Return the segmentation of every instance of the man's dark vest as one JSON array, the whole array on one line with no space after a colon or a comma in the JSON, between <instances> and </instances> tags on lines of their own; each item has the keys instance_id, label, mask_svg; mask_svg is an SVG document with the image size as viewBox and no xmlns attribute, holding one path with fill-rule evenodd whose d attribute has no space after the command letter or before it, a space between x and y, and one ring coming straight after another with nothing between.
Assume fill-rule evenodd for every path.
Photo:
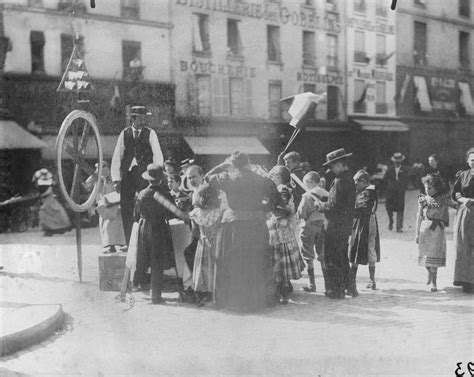
<instances>
[{"instance_id":1,"label":"man's dark vest","mask_svg":"<svg viewBox=\"0 0 474 377\"><path fill-rule=\"evenodd\" d=\"M124 132L124 144L125 148L121 164L122 174L129 170L133 158L135 157L137 161L140 173L144 172L149 164L153 162L153 152L149 141L150 135L150 129L147 127L143 127L137 139L133 138L133 127L127 127Z\"/></svg>"}]
</instances>

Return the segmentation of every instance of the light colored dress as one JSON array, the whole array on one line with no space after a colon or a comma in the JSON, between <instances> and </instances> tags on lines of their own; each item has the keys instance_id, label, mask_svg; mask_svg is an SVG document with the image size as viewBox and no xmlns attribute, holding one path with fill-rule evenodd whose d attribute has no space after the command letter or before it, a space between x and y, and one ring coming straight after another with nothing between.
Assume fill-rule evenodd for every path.
<instances>
[{"instance_id":1,"label":"light colored dress","mask_svg":"<svg viewBox=\"0 0 474 377\"><path fill-rule=\"evenodd\" d=\"M120 205L118 203L112 206L108 207L107 206L105 211L98 210L99 214L99 229L101 238L102 246L117 245L125 245L126 243L123 227ZM115 191L113 181L103 179L102 180L97 199L98 205L105 204L104 196Z\"/></svg>"},{"instance_id":2,"label":"light colored dress","mask_svg":"<svg viewBox=\"0 0 474 377\"><path fill-rule=\"evenodd\" d=\"M193 270L193 290L200 292L212 292L214 288L214 276L216 257L216 241L218 229L220 222L220 217L222 212L219 208L207 210L208 209L195 208L189 213L189 217L199 225L200 235L197 246Z\"/></svg>"},{"instance_id":3,"label":"light colored dress","mask_svg":"<svg viewBox=\"0 0 474 377\"><path fill-rule=\"evenodd\" d=\"M444 267L446 264L446 245L445 228L448 224L449 220L448 203L449 205L449 196L448 194L432 197L428 195L420 195L417 217L416 228L416 234L419 238L418 248L419 252L418 262L420 266L429 267Z\"/></svg>"}]
</instances>

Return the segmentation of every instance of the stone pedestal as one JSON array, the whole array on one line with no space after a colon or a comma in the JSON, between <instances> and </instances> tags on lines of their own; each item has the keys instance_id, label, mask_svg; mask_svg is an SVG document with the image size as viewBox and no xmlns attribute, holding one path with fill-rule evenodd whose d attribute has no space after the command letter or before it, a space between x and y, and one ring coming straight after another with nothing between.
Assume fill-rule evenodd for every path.
<instances>
[{"instance_id":1,"label":"stone pedestal","mask_svg":"<svg viewBox=\"0 0 474 377\"><path fill-rule=\"evenodd\" d=\"M127 253L120 253L116 252L118 253L99 255L99 289L103 291L120 291L125 268L126 259Z\"/></svg>"}]
</instances>

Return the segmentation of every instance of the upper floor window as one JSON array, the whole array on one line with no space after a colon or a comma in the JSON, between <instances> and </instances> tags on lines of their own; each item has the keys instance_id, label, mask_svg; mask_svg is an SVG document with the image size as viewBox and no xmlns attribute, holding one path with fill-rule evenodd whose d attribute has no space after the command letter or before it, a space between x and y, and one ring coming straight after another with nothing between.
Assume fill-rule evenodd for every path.
<instances>
[{"instance_id":1,"label":"upper floor window","mask_svg":"<svg viewBox=\"0 0 474 377\"><path fill-rule=\"evenodd\" d=\"M469 18L470 16L470 0L459 0L459 14L460 16Z\"/></svg>"},{"instance_id":2,"label":"upper floor window","mask_svg":"<svg viewBox=\"0 0 474 377\"><path fill-rule=\"evenodd\" d=\"M337 68L338 64L338 39L337 35L332 34L328 34L327 37L327 66L331 68Z\"/></svg>"},{"instance_id":3,"label":"upper floor window","mask_svg":"<svg viewBox=\"0 0 474 377\"><path fill-rule=\"evenodd\" d=\"M365 33L360 31L355 31L354 36L354 62L363 63L367 63L367 59L365 49Z\"/></svg>"},{"instance_id":4,"label":"upper floor window","mask_svg":"<svg viewBox=\"0 0 474 377\"><path fill-rule=\"evenodd\" d=\"M386 53L386 37L385 35L377 34L376 37L376 65L385 65Z\"/></svg>"},{"instance_id":5,"label":"upper floor window","mask_svg":"<svg viewBox=\"0 0 474 377\"><path fill-rule=\"evenodd\" d=\"M470 34L466 32L460 31L459 34L459 59L460 65L462 68L469 69L470 67Z\"/></svg>"},{"instance_id":6,"label":"upper floor window","mask_svg":"<svg viewBox=\"0 0 474 377\"><path fill-rule=\"evenodd\" d=\"M270 119L277 120L281 120L282 117L281 112L281 103L280 99L282 98L282 93L281 82L277 81L269 82L269 113Z\"/></svg>"},{"instance_id":7,"label":"upper floor window","mask_svg":"<svg viewBox=\"0 0 474 377\"><path fill-rule=\"evenodd\" d=\"M141 43L134 41L122 41L122 50L123 72L123 78L127 80L134 81L141 80L142 76L143 67L141 61Z\"/></svg>"},{"instance_id":8,"label":"upper floor window","mask_svg":"<svg viewBox=\"0 0 474 377\"><path fill-rule=\"evenodd\" d=\"M194 51L199 52L210 52L211 48L210 44L209 23L209 16L204 14L193 14L193 45Z\"/></svg>"},{"instance_id":9,"label":"upper floor window","mask_svg":"<svg viewBox=\"0 0 474 377\"><path fill-rule=\"evenodd\" d=\"M227 21L227 42L228 52L235 55L242 55L242 45L239 26L239 20L229 19Z\"/></svg>"},{"instance_id":10,"label":"upper floor window","mask_svg":"<svg viewBox=\"0 0 474 377\"><path fill-rule=\"evenodd\" d=\"M355 0L353 1L354 11L356 12L365 13L367 7L366 2L365 0Z\"/></svg>"},{"instance_id":11,"label":"upper floor window","mask_svg":"<svg viewBox=\"0 0 474 377\"><path fill-rule=\"evenodd\" d=\"M336 0L326 0L326 10L331 11L337 11L336 2Z\"/></svg>"},{"instance_id":12,"label":"upper floor window","mask_svg":"<svg viewBox=\"0 0 474 377\"><path fill-rule=\"evenodd\" d=\"M31 58L32 68L32 73L44 72L44 51L45 39L43 31L30 31Z\"/></svg>"},{"instance_id":13,"label":"upper floor window","mask_svg":"<svg viewBox=\"0 0 474 377\"><path fill-rule=\"evenodd\" d=\"M271 25L267 25L267 53L268 51L267 59L270 61L281 61L280 37L280 27Z\"/></svg>"},{"instance_id":14,"label":"upper floor window","mask_svg":"<svg viewBox=\"0 0 474 377\"><path fill-rule=\"evenodd\" d=\"M77 44L78 48L83 49L83 37L81 36L75 41L73 35L67 34L61 34L61 64L62 72L64 72L71 57L75 43Z\"/></svg>"},{"instance_id":15,"label":"upper floor window","mask_svg":"<svg viewBox=\"0 0 474 377\"><path fill-rule=\"evenodd\" d=\"M121 16L125 18L136 19L140 18L139 17L139 0L121 0Z\"/></svg>"},{"instance_id":16,"label":"upper floor window","mask_svg":"<svg viewBox=\"0 0 474 377\"><path fill-rule=\"evenodd\" d=\"M307 31L303 31L303 64L305 65L309 65L314 66L315 64L315 33L313 32Z\"/></svg>"},{"instance_id":17,"label":"upper floor window","mask_svg":"<svg viewBox=\"0 0 474 377\"><path fill-rule=\"evenodd\" d=\"M383 0L377 0L376 5L376 16L386 18L388 15L388 6L387 1Z\"/></svg>"},{"instance_id":18,"label":"upper floor window","mask_svg":"<svg viewBox=\"0 0 474 377\"><path fill-rule=\"evenodd\" d=\"M422 22L415 21L414 26L415 31L414 36L414 60L416 65L427 65L427 24Z\"/></svg>"}]
</instances>

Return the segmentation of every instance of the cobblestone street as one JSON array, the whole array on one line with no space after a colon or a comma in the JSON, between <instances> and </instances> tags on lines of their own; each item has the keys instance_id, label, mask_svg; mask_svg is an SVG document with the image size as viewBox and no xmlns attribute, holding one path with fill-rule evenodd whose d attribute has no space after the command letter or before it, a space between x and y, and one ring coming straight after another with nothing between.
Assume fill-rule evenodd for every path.
<instances>
[{"instance_id":1,"label":"cobblestone street","mask_svg":"<svg viewBox=\"0 0 474 377\"><path fill-rule=\"evenodd\" d=\"M322 275L318 269L316 294L302 292L302 285L307 283L307 276L294 283L295 291L288 306L279 306L254 315L240 315L177 303L177 293L164 294L171 302L164 306L151 306L147 294L136 293L137 303L131 311L123 311L114 302L115 292L103 292L98 290L98 270L99 238L97 229L84 230L84 284L77 283L74 232L44 239L39 232L0 234L0 262L6 267L0 278L1 303L61 304L67 316L65 327L46 341L1 359L0 376L92 376L225 375L360 376L454 376L457 362L462 362L462 371L469 375L466 364L474 361L474 295L466 294L452 284L455 254L452 239L453 211L448 236L448 266L439 270L438 292L432 294L426 284L425 269L417 265L417 248L414 239L416 192L407 193L405 233L388 232L384 205L380 203L378 213L381 232L382 259L376 270L377 290L373 291L364 288L368 281L368 269L363 266L359 268L358 286L360 295L356 299L330 300L324 296Z\"/></svg>"}]
</instances>

